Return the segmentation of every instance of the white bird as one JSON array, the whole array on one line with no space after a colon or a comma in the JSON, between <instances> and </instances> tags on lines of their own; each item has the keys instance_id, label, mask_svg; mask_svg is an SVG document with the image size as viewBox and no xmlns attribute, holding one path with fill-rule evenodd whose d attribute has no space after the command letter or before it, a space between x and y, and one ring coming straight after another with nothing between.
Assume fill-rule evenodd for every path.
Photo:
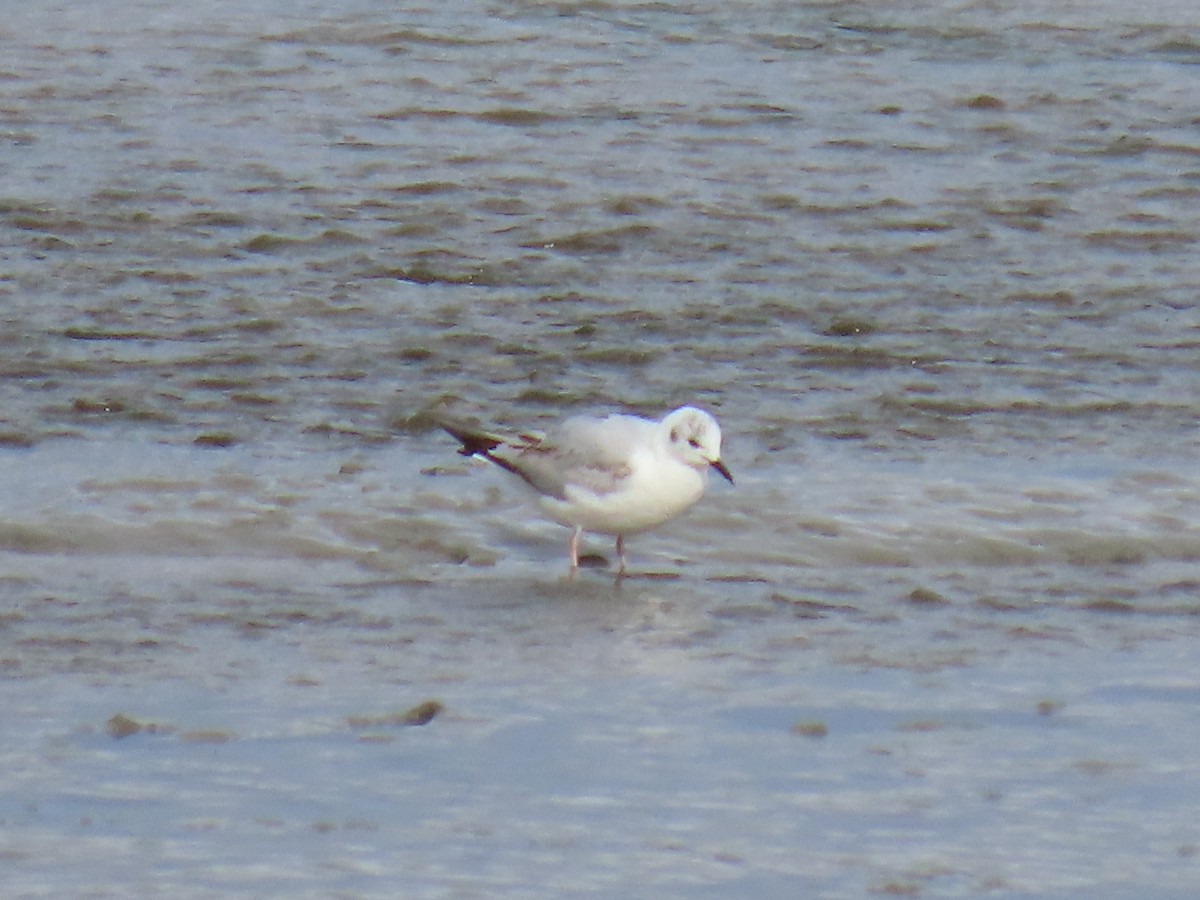
<instances>
[{"instance_id":1,"label":"white bird","mask_svg":"<svg viewBox=\"0 0 1200 900\"><path fill-rule=\"evenodd\" d=\"M689 405L671 412L658 421L620 413L602 418L583 416L569 418L545 436L522 434L509 438L438 416L438 424L462 443L459 454L479 456L518 476L539 495L540 508L551 519L574 530L569 545L570 573L578 569L580 536L586 530L615 536L620 574L625 571L624 537L653 528L683 513L702 497L710 467L733 484L732 475L721 460L721 430L711 414Z\"/></svg>"}]
</instances>

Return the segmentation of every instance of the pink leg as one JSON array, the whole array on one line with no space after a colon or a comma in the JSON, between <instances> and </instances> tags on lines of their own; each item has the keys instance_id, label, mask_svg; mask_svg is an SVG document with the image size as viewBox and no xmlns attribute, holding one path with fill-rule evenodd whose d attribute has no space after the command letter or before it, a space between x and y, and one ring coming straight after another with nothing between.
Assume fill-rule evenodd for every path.
<instances>
[{"instance_id":1,"label":"pink leg","mask_svg":"<svg viewBox=\"0 0 1200 900\"><path fill-rule=\"evenodd\" d=\"M618 558L618 574L623 574L626 569L626 562L624 548L624 540L623 535L617 535L616 540L616 551Z\"/></svg>"},{"instance_id":2,"label":"pink leg","mask_svg":"<svg viewBox=\"0 0 1200 900\"><path fill-rule=\"evenodd\" d=\"M573 575L578 568L579 562L579 545L582 532L582 527L578 526L574 530L569 545L569 571Z\"/></svg>"}]
</instances>

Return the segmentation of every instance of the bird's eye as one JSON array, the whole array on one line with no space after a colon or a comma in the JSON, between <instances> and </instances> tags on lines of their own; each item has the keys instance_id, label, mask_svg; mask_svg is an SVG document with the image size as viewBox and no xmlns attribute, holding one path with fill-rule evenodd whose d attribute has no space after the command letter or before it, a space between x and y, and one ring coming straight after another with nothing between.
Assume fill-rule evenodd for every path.
<instances>
[{"instance_id":1,"label":"bird's eye","mask_svg":"<svg viewBox=\"0 0 1200 900\"><path fill-rule=\"evenodd\" d=\"M688 442L691 447L695 449L700 449L700 441L695 437L691 437L693 438L689 438Z\"/></svg>"}]
</instances>

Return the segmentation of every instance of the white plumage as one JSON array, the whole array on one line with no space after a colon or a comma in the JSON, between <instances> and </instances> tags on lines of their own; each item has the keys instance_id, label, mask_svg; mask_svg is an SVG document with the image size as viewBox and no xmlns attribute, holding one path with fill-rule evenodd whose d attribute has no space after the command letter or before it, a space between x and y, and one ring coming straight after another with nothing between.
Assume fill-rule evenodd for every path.
<instances>
[{"instance_id":1,"label":"white plumage","mask_svg":"<svg viewBox=\"0 0 1200 900\"><path fill-rule=\"evenodd\" d=\"M460 454L481 456L519 477L538 494L540 507L550 519L574 529L569 550L571 571L577 568L580 535L586 530L615 536L620 572L625 570L624 538L662 524L693 506L703 495L710 467L732 483L733 479L720 457L722 437L719 425L709 413L686 405L656 421L621 413L601 418L580 416L567 419L545 436L521 435L510 437L479 430L443 417L438 424L463 443Z\"/></svg>"}]
</instances>

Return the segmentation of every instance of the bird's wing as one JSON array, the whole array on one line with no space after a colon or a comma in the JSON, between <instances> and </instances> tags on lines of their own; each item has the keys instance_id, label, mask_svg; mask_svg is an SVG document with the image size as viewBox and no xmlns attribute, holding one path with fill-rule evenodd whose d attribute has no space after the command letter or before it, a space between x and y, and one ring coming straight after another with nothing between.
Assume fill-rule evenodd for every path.
<instances>
[{"instance_id":1,"label":"bird's wing","mask_svg":"<svg viewBox=\"0 0 1200 900\"><path fill-rule=\"evenodd\" d=\"M533 450L524 454L531 457L542 455L547 466L555 471L563 481L564 487L577 487L601 495L620 489L631 474L635 463L635 451L640 441L646 441L650 436L646 427L653 424L630 416L610 416L604 419L581 417L568 419Z\"/></svg>"},{"instance_id":2,"label":"bird's wing","mask_svg":"<svg viewBox=\"0 0 1200 900\"><path fill-rule=\"evenodd\" d=\"M649 423L627 416L613 416L606 419L580 417L567 420L553 433L544 437L530 434L505 436L443 417L439 418L439 425L463 444L459 451L464 455L479 455L520 477L538 493L564 499L572 487L603 495L619 488L632 471L629 448Z\"/></svg>"}]
</instances>

